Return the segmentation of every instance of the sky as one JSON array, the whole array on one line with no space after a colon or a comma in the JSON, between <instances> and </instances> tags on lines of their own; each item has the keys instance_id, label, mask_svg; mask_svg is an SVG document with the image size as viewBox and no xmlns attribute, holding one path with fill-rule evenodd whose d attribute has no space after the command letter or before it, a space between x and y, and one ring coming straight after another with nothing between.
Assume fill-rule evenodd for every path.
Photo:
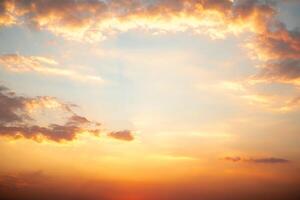
<instances>
[{"instance_id":1,"label":"sky","mask_svg":"<svg viewBox=\"0 0 300 200\"><path fill-rule=\"evenodd\" d=\"M300 200L300 30L300 1L294 0L84 0L0 0L0 199L10 199L143 200L238 200L242 199L269 200Z\"/></svg>"}]
</instances>

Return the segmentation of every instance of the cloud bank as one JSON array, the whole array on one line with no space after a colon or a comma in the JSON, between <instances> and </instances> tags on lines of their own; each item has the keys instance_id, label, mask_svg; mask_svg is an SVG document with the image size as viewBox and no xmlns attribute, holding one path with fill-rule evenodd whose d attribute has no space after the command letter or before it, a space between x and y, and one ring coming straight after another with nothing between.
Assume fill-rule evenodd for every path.
<instances>
[{"instance_id":1,"label":"cloud bank","mask_svg":"<svg viewBox=\"0 0 300 200\"><path fill-rule=\"evenodd\" d=\"M276 1L248 0L158 0L151 1L133 0L122 0L118 1L114 0L102 1L92 0L82 1L72 0L68 1L48 0L4 0L0 2L0 26L22 25L26 25L35 29L46 30L70 40L85 41L89 42L100 41L117 33L137 29L145 30L155 34L189 31L198 34L203 34L208 35L213 38L223 38L230 34L236 35L240 33L249 32L255 35L245 42L245 45L249 50L252 56L262 62L261 67L261 73L251 78L259 82L267 82L274 81L299 85L300 73L299 75L300 45L300 34L298 30L288 30L285 25L277 19L278 8L276 6ZM60 71L54 73L69 73Z\"/></svg>"}]
</instances>

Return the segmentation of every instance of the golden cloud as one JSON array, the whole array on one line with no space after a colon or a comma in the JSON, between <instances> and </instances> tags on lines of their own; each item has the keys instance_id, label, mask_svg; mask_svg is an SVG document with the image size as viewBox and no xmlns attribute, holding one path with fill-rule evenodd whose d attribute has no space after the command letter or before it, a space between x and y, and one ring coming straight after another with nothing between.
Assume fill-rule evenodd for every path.
<instances>
[{"instance_id":1,"label":"golden cloud","mask_svg":"<svg viewBox=\"0 0 300 200\"><path fill-rule=\"evenodd\" d=\"M1 4L12 4L10 13L17 19L16 24L27 23L39 29L49 30L55 34L64 36L68 39L91 41L100 40L114 33L138 28L155 32L161 32L184 31L191 30L197 33L202 33L210 35L212 37L224 37L228 33L239 33L246 29L249 29L256 32L262 31L258 29L265 29L265 21L273 16L274 11L269 5L265 4L261 5L256 1L237 1L241 3L234 3L229 0L221 0L217 1L213 0L162 0L145 3L147 2L137 0L107 1L97 1L93 0L83 1L49 1L36 0L34 1L18 1L6 0ZM8 12L7 5L1 13Z\"/></svg>"},{"instance_id":2,"label":"golden cloud","mask_svg":"<svg viewBox=\"0 0 300 200\"><path fill-rule=\"evenodd\" d=\"M117 0L99 1L94 0L80 1L73 0L67 1L35 0L3 0L0 5L0 18L6 19L0 23L2 26L14 24L27 24L38 29L46 30L71 40L84 41L92 42L102 40L117 33L135 29L141 29L156 34L170 32L178 32L191 31L197 34L206 34L213 38L223 38L230 34L237 34L247 32L254 33L255 37L245 42L245 46L249 49L253 57L258 59L264 63L262 66L263 71L271 69L274 63L285 69L284 63L290 62L291 58L299 63L300 55L300 32L288 30L283 23L278 20L276 15L278 11L274 2L254 0L160 0L153 1L131 0ZM276 70L276 77L270 73L263 73L264 75L255 78L266 80L270 79L282 82L284 77L286 83L295 83L294 78L290 79L285 73L285 70ZM48 73L61 74L67 76L79 76L68 71L58 71L47 68ZM299 75L296 76L297 84L299 81ZM267 75L270 74L271 78Z\"/></svg>"}]
</instances>

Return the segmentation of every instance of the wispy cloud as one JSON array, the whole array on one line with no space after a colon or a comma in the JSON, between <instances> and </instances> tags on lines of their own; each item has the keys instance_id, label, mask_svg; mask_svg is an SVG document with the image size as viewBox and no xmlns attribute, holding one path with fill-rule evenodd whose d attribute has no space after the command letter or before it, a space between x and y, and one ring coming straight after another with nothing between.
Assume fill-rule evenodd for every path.
<instances>
[{"instance_id":1,"label":"wispy cloud","mask_svg":"<svg viewBox=\"0 0 300 200\"><path fill-rule=\"evenodd\" d=\"M60 76L69 78L75 80L86 82L104 83L102 77L91 75L86 75L76 71L67 68L62 66L56 61L50 58L38 56L24 56L16 54L5 54L0 56L0 64L7 70L19 73L33 72L45 75Z\"/></svg>"},{"instance_id":2,"label":"wispy cloud","mask_svg":"<svg viewBox=\"0 0 300 200\"><path fill-rule=\"evenodd\" d=\"M270 112L279 113L294 112L299 110L300 106L299 95L292 93L290 93L283 95L281 93L273 92L271 93L261 89L265 84L257 84L257 82L250 78L245 80L227 81L222 81L216 84L211 88L217 90L217 91L221 90L222 92L226 92L226 95L229 95L235 98L239 101L258 108L263 109ZM291 71L291 76L293 74Z\"/></svg>"},{"instance_id":3,"label":"wispy cloud","mask_svg":"<svg viewBox=\"0 0 300 200\"><path fill-rule=\"evenodd\" d=\"M278 164L289 163L290 161L286 159L282 158L271 157L257 158L248 158L237 156L235 157L224 157L223 160L233 162L245 162L261 164Z\"/></svg>"}]
</instances>

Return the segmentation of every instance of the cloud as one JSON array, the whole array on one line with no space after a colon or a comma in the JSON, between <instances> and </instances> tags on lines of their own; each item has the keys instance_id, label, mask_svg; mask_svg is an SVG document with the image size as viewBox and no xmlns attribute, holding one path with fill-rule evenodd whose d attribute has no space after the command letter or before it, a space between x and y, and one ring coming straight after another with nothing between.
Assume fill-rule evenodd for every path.
<instances>
[{"instance_id":1,"label":"cloud","mask_svg":"<svg viewBox=\"0 0 300 200\"><path fill-rule=\"evenodd\" d=\"M245 45L250 49L252 56L262 62L260 65L261 70L259 74L252 77L252 80L259 82L276 82L287 83L295 85L299 85L300 73L300 34L299 30L287 30L284 24L278 22L263 33L256 36L255 40L252 41Z\"/></svg>"},{"instance_id":2,"label":"cloud","mask_svg":"<svg viewBox=\"0 0 300 200\"><path fill-rule=\"evenodd\" d=\"M108 136L119 140L130 141L134 140L134 137L131 131L127 130L122 130L124 131L117 131L108 133Z\"/></svg>"},{"instance_id":3,"label":"cloud","mask_svg":"<svg viewBox=\"0 0 300 200\"><path fill-rule=\"evenodd\" d=\"M13 5L13 10L10 11L15 19L15 24L28 24L33 27L50 31L57 35L60 35L68 39L83 41L90 41L101 40L113 34L138 28L155 32L192 31L196 33L207 34L214 38L223 37L228 33L236 33L246 29L254 30L263 26L265 20L273 15L274 11L268 4L263 4L253 0L241 0L234 3L230 0L158 0L149 2L140 0L125 0L117 1L113 0L103 1L90 0L86 1L80 1L72 0L63 2L46 0L47 1L37 0L18 1L6 0L4 1ZM9 10L7 7L2 13Z\"/></svg>"},{"instance_id":4,"label":"cloud","mask_svg":"<svg viewBox=\"0 0 300 200\"><path fill-rule=\"evenodd\" d=\"M259 158L245 158L237 156L235 157L225 157L222 159L226 161L237 162L245 162L261 164L280 164L289 163L290 161L286 159L273 157Z\"/></svg>"},{"instance_id":5,"label":"cloud","mask_svg":"<svg viewBox=\"0 0 300 200\"><path fill-rule=\"evenodd\" d=\"M44 140L48 140L57 142L70 141L77 139L78 135L86 132L96 136L100 135L100 123L92 121L83 116L77 115L73 109L74 105L62 102L53 97L43 96L31 98L22 96L18 96L2 85L0 88L0 136L15 139L22 138L31 139L35 141L40 142ZM120 131L118 132L113 132L109 135L114 138L128 141L133 139L130 131ZM54 123L52 119L54 116L59 118L59 123ZM38 111L43 111L40 115ZM43 119L45 115L47 119Z\"/></svg>"},{"instance_id":6,"label":"cloud","mask_svg":"<svg viewBox=\"0 0 300 200\"><path fill-rule=\"evenodd\" d=\"M86 131L97 135L100 131L98 124L92 122L81 116L75 114L70 105L65 103L59 102L56 98L44 96L45 97L40 97L30 98L16 95L5 88L0 91L0 106L1 110L0 117L0 135L16 139L21 137L38 141L46 139L58 142L74 140L80 132ZM67 119L64 125L50 123L46 126L39 125L39 117L34 118L33 111L39 109L43 109L50 115L51 113L49 109L57 108L56 114L67 114Z\"/></svg>"},{"instance_id":7,"label":"cloud","mask_svg":"<svg viewBox=\"0 0 300 200\"><path fill-rule=\"evenodd\" d=\"M276 94L274 92L268 93L260 88L265 86L261 84L257 84L257 81L262 81L264 84L267 80L266 79L269 78L269 74L267 74L266 78L264 79L255 80L252 76L251 79L231 81L222 81L214 85L213 89L220 90L230 97L237 98L238 102L236 103L240 103L239 99L248 106L252 106L260 111L266 111L275 113L280 114L278 113L283 113L299 111L300 106L299 95L294 95L288 94L283 96L282 93ZM282 80L282 82L285 81L291 82L291 80ZM298 81L297 78L294 82ZM272 73L266 71L266 73ZM273 68L269 70L273 70Z\"/></svg>"},{"instance_id":8,"label":"cloud","mask_svg":"<svg viewBox=\"0 0 300 200\"><path fill-rule=\"evenodd\" d=\"M299 84L298 66L300 58L300 34L298 30L288 30L284 23L280 22L277 16L278 10L276 1L244 0L166 0L144 1L140 0L100 1L95 0L79 1L74 0L66 1L36 0L23 0L17 1L5 0L0 2L0 26L14 25L22 25L26 24L37 29L46 30L70 40L93 42L102 40L117 33L137 29L141 29L155 34L164 33L189 31L198 34L206 34L213 38L223 38L230 34L237 34L247 32L255 33L253 37L244 42L252 57L258 59L261 63L262 72L252 79L266 82L273 81L294 84ZM24 57L12 55L7 55L2 58L10 70L23 71L35 71L40 73L66 76L78 79L83 79L99 81L97 76L82 76L78 73L64 69L47 66L55 64L45 63L36 57ZM28 64L23 67L16 67L14 59ZM290 77L292 71L297 73Z\"/></svg>"},{"instance_id":9,"label":"cloud","mask_svg":"<svg viewBox=\"0 0 300 200\"><path fill-rule=\"evenodd\" d=\"M25 125L21 126L20 125L16 126L10 126L0 125L0 134L1 136L5 136L17 139L22 138L31 139L39 142L45 140L43 139L51 140L57 142L76 140L78 134L80 134L80 131L88 131L92 133L98 134L100 130L89 130L83 129L79 123L70 126L69 121L66 124L62 125L55 124L51 124L46 127L36 126L38 125L29 126Z\"/></svg>"},{"instance_id":10,"label":"cloud","mask_svg":"<svg viewBox=\"0 0 300 200\"><path fill-rule=\"evenodd\" d=\"M17 113L18 111L24 109L25 106L24 99L23 97L15 97L6 87L2 86L0 88L0 105L1 103L0 110L0 123L20 122L21 121L25 118L29 118L29 116L24 113Z\"/></svg>"},{"instance_id":11,"label":"cloud","mask_svg":"<svg viewBox=\"0 0 300 200\"><path fill-rule=\"evenodd\" d=\"M0 27L3 26L8 26L14 24L16 19L12 13L12 12L14 8L14 3L13 1L9 1L3 0L4 1L0 1Z\"/></svg>"},{"instance_id":12,"label":"cloud","mask_svg":"<svg viewBox=\"0 0 300 200\"><path fill-rule=\"evenodd\" d=\"M251 32L255 34L254 38L245 42L245 46L249 49L253 57L263 62L262 74L259 78L265 80L282 81L291 78L290 83L294 84L295 75L291 77L286 75L291 69L286 63L298 63L300 58L300 35L298 30L288 30L282 22L278 21L277 14L276 1L242 0L166 0L144 1L140 0L100 1L95 0L79 1L23 0L17 1L5 0L0 2L0 26L17 25L26 24L37 29L46 30L70 40L93 42L102 40L117 33L135 29L140 29L156 33L191 31L197 34L206 34L213 38L223 38L230 34L237 34L245 32ZM24 71L33 71L56 75L68 76L77 79L97 79L97 77L89 76L82 77L79 73L63 69L46 66L36 57L24 57L13 55L7 55L2 57L11 70ZM15 60L27 63L24 67L16 67ZM294 71L298 71L298 67L293 66ZM273 73L265 73L266 69Z\"/></svg>"},{"instance_id":13,"label":"cloud","mask_svg":"<svg viewBox=\"0 0 300 200\"><path fill-rule=\"evenodd\" d=\"M41 96L33 98L21 96L18 96L7 88L1 85L0 90L0 110L1 108L0 117L0 124L10 124L34 120L30 116L30 112L36 109L41 108L58 108L65 112L69 113L74 114L71 107L73 105L60 102L55 98L47 96Z\"/></svg>"},{"instance_id":14,"label":"cloud","mask_svg":"<svg viewBox=\"0 0 300 200\"><path fill-rule=\"evenodd\" d=\"M61 76L70 78L76 80L82 81L86 81L98 83L102 83L103 81L101 77L92 75L86 75L79 73L81 72L74 71L70 69L60 67L58 63L54 60L46 57L34 56L24 56L16 54L3 54L5 55L0 55L0 65L1 65L7 70L19 73L31 72L35 72L41 74L46 75Z\"/></svg>"},{"instance_id":15,"label":"cloud","mask_svg":"<svg viewBox=\"0 0 300 200\"><path fill-rule=\"evenodd\" d=\"M300 85L300 59L282 59L284 60L280 60L270 61L263 65L261 70L260 73L252 77L251 80L255 82L279 82L283 83L292 84L298 86Z\"/></svg>"},{"instance_id":16,"label":"cloud","mask_svg":"<svg viewBox=\"0 0 300 200\"><path fill-rule=\"evenodd\" d=\"M275 31L269 30L265 32L265 33L258 36L257 37L255 43L257 47L259 52L258 56L260 56L264 60L271 60L296 59L300 59L300 32L296 30L292 31L288 31L284 25L283 24L279 24L275 27Z\"/></svg>"}]
</instances>

